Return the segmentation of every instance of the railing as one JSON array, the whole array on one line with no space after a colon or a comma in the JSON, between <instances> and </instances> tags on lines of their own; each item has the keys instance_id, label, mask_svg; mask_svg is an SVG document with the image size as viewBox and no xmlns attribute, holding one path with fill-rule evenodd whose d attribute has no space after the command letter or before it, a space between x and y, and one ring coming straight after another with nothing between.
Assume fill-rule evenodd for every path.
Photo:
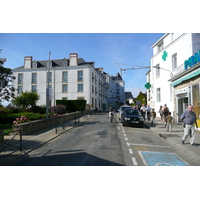
<instances>
[{"instance_id":1,"label":"railing","mask_svg":"<svg viewBox=\"0 0 200 200\"><path fill-rule=\"evenodd\" d=\"M95 111L91 112L86 112L82 114L76 114L74 115L74 119L72 120L72 124L76 124L80 122L80 118L83 117L85 118L83 119L87 119L88 117L88 115L92 115L96 113ZM68 122L71 120L64 121L64 119L62 119L59 124L55 129L55 134L57 134L60 128L61 129L62 129L64 132L67 125L68 127L68 125L67 121Z\"/></svg>"},{"instance_id":2,"label":"railing","mask_svg":"<svg viewBox=\"0 0 200 200\"><path fill-rule=\"evenodd\" d=\"M7 147L11 147L15 149L20 150L22 153L22 137L21 130L14 130L16 131L12 131L8 133L1 133L0 136L3 136L11 133L15 133L13 136L7 143L3 141L0 141L0 143L3 143L4 145L2 149L0 151L1 154ZM11 144L11 143L13 140L19 133L20 138L19 143L19 147L17 147ZM0 155L1 156L0 159L6 156L2 156Z\"/></svg>"}]
</instances>

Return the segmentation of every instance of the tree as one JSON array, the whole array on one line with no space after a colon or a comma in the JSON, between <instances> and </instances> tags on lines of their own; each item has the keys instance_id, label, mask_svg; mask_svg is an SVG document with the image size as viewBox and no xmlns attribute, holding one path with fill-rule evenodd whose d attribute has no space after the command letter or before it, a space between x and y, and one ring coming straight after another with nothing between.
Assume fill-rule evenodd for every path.
<instances>
[{"instance_id":1,"label":"tree","mask_svg":"<svg viewBox=\"0 0 200 200\"><path fill-rule=\"evenodd\" d=\"M15 78L12 74L12 70L9 68L4 68L3 65L6 60L5 58L0 58L0 103L5 100L8 101L12 98L14 97L14 92L15 90L13 86L12 88L12 80L16 79Z\"/></svg>"},{"instance_id":2,"label":"tree","mask_svg":"<svg viewBox=\"0 0 200 200\"><path fill-rule=\"evenodd\" d=\"M142 93L141 91L137 97L136 96L136 101L140 102L141 104L145 104L145 106L147 102L146 99L146 94Z\"/></svg>"},{"instance_id":3,"label":"tree","mask_svg":"<svg viewBox=\"0 0 200 200\"><path fill-rule=\"evenodd\" d=\"M36 92L26 92L28 91L24 92L19 96L15 97L12 101L12 103L18 107L22 107L24 109L29 107L30 105L31 107L35 106L40 97Z\"/></svg>"}]
</instances>

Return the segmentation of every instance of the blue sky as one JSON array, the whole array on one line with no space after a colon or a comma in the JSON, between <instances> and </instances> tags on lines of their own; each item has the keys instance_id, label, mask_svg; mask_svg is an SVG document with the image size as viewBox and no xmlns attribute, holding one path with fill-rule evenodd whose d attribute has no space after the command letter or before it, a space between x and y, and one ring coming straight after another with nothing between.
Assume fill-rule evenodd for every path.
<instances>
[{"instance_id":1,"label":"blue sky","mask_svg":"<svg viewBox=\"0 0 200 200\"><path fill-rule=\"evenodd\" d=\"M31 56L36 60L44 60L48 59L48 52L51 51L51 59L56 59L69 58L69 53L78 53L78 56L88 61L95 61L95 67L103 67L105 72L109 73L111 75L116 75L120 70L116 63L130 64L128 65L119 65L125 69L134 67L129 65L145 66L150 66L150 59L153 54L151 46L161 37L162 37L164 33L0 33L0 49L3 49L0 56L6 58L7 60L3 66L12 69L22 66L24 61L24 56ZM146 82L146 73L149 69L139 69L135 70L129 70L125 72L122 72L122 77L125 82L125 91L131 91L134 97L136 97L140 91L145 92L146 90L144 86Z\"/></svg>"}]
</instances>

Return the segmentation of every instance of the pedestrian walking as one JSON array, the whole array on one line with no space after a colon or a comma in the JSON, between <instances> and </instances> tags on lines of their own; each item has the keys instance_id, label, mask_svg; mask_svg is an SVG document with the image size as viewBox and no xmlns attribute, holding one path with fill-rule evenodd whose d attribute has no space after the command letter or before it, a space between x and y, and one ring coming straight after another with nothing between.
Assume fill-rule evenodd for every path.
<instances>
[{"instance_id":1,"label":"pedestrian walking","mask_svg":"<svg viewBox=\"0 0 200 200\"><path fill-rule=\"evenodd\" d=\"M148 107L146 109L147 113L147 117L148 121L150 121L151 115L151 108L149 104Z\"/></svg>"},{"instance_id":2,"label":"pedestrian walking","mask_svg":"<svg viewBox=\"0 0 200 200\"><path fill-rule=\"evenodd\" d=\"M167 131L173 132L172 131L172 123L173 117L171 116L171 112L168 112L168 116L166 118L166 127Z\"/></svg>"},{"instance_id":3,"label":"pedestrian walking","mask_svg":"<svg viewBox=\"0 0 200 200\"><path fill-rule=\"evenodd\" d=\"M155 120L156 116L156 113L154 109L152 108L151 114L152 120L151 124L157 125L156 124Z\"/></svg>"},{"instance_id":4,"label":"pedestrian walking","mask_svg":"<svg viewBox=\"0 0 200 200\"><path fill-rule=\"evenodd\" d=\"M145 122L146 111L146 108L144 104L142 104L142 108L141 106L140 111L144 119Z\"/></svg>"},{"instance_id":5,"label":"pedestrian walking","mask_svg":"<svg viewBox=\"0 0 200 200\"><path fill-rule=\"evenodd\" d=\"M162 111L163 115L163 119L165 127L166 127L166 118L168 114L169 111L169 107L168 109L167 104L165 104Z\"/></svg>"},{"instance_id":6,"label":"pedestrian walking","mask_svg":"<svg viewBox=\"0 0 200 200\"><path fill-rule=\"evenodd\" d=\"M187 139L187 137L190 133L191 131L190 144L193 146L198 146L194 143L195 137L195 129L194 124L195 122L197 129L198 127L198 125L196 119L196 115L193 111L193 106L189 105L191 106L188 106L188 110L187 110L181 114L180 119L183 121L185 125L184 130L184 134L182 138L182 144L184 144L186 139Z\"/></svg>"},{"instance_id":7,"label":"pedestrian walking","mask_svg":"<svg viewBox=\"0 0 200 200\"><path fill-rule=\"evenodd\" d=\"M159 111L158 112L160 113L161 121L163 117L162 106L161 104Z\"/></svg>"}]
</instances>

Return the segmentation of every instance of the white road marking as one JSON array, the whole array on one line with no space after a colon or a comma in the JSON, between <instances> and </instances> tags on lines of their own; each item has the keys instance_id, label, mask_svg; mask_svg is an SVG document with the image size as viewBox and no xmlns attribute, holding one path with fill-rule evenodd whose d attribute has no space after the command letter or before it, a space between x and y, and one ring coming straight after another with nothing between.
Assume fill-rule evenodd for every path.
<instances>
[{"instance_id":1,"label":"white road marking","mask_svg":"<svg viewBox=\"0 0 200 200\"><path fill-rule=\"evenodd\" d=\"M126 140L128 141L128 138L126 136L125 139Z\"/></svg>"},{"instance_id":2,"label":"white road marking","mask_svg":"<svg viewBox=\"0 0 200 200\"><path fill-rule=\"evenodd\" d=\"M129 149L129 153L132 154L133 154L133 153L132 149Z\"/></svg>"},{"instance_id":3,"label":"white road marking","mask_svg":"<svg viewBox=\"0 0 200 200\"><path fill-rule=\"evenodd\" d=\"M157 147L170 148L172 147L170 146L166 146L156 145L152 145L142 144L138 144L130 143L130 145L137 146L146 146Z\"/></svg>"},{"instance_id":4,"label":"white road marking","mask_svg":"<svg viewBox=\"0 0 200 200\"><path fill-rule=\"evenodd\" d=\"M138 152L145 166L148 166L148 164L145 159L141 152L139 150Z\"/></svg>"},{"instance_id":5,"label":"white road marking","mask_svg":"<svg viewBox=\"0 0 200 200\"><path fill-rule=\"evenodd\" d=\"M130 146L130 143L127 142L127 146Z\"/></svg>"},{"instance_id":6,"label":"white road marking","mask_svg":"<svg viewBox=\"0 0 200 200\"><path fill-rule=\"evenodd\" d=\"M126 136L126 134L123 135Z\"/></svg>"},{"instance_id":7,"label":"white road marking","mask_svg":"<svg viewBox=\"0 0 200 200\"><path fill-rule=\"evenodd\" d=\"M135 158L133 157L132 156L132 161L134 165L138 165L138 164Z\"/></svg>"}]
</instances>

